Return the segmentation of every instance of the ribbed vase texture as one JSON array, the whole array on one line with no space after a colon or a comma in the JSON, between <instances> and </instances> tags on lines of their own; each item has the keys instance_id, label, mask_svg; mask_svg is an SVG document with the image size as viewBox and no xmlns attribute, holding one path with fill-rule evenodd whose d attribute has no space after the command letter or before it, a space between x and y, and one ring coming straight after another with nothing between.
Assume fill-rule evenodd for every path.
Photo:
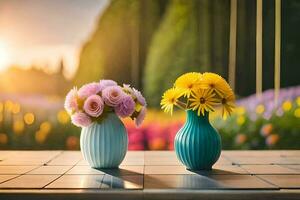
<instances>
[{"instance_id":1,"label":"ribbed vase texture","mask_svg":"<svg viewBox=\"0 0 300 200\"><path fill-rule=\"evenodd\" d=\"M187 114L187 119L184 125L178 132L175 137L174 145L176 154L178 158L188 169L195 170L208 170L212 169L213 164L217 161L220 156L221 150L221 138L218 132L211 125L209 121L208 113L198 116L196 112L188 109Z\"/></svg>"},{"instance_id":2,"label":"ribbed vase texture","mask_svg":"<svg viewBox=\"0 0 300 200\"><path fill-rule=\"evenodd\" d=\"M126 129L122 121L118 117L115 113L110 113L100 122L95 122L91 125L82 129L80 139L80 143L81 149L83 156L87 161L91 167L96 168L114 168L118 167L123 160L126 154L128 145L128 137Z\"/></svg>"}]
</instances>

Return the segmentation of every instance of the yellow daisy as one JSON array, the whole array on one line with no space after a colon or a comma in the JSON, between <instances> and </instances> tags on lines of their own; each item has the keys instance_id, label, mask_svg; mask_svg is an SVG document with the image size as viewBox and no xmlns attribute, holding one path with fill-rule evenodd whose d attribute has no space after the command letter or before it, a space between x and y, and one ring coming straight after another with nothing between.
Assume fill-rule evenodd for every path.
<instances>
[{"instance_id":1,"label":"yellow daisy","mask_svg":"<svg viewBox=\"0 0 300 200\"><path fill-rule=\"evenodd\" d=\"M217 93L217 94L221 96L223 95L227 95L231 90L230 86L229 85L226 81L225 79L224 79L220 76L214 73L207 72L202 75L201 84L200 84L203 88L207 88L211 89Z\"/></svg>"},{"instance_id":2,"label":"yellow daisy","mask_svg":"<svg viewBox=\"0 0 300 200\"><path fill-rule=\"evenodd\" d=\"M230 94L226 96L221 97L222 113L223 118L226 119L232 112L235 106L234 101L235 103L235 98L233 93Z\"/></svg>"},{"instance_id":3,"label":"yellow daisy","mask_svg":"<svg viewBox=\"0 0 300 200\"><path fill-rule=\"evenodd\" d=\"M188 72L190 73L186 73L177 78L174 85L175 85L175 87L182 89L183 95L189 97L193 89L194 90L199 84L199 82L201 77L201 73L193 72Z\"/></svg>"},{"instance_id":4,"label":"yellow daisy","mask_svg":"<svg viewBox=\"0 0 300 200\"><path fill-rule=\"evenodd\" d=\"M170 88L172 89L168 89L163 95L162 98L161 103L160 103L165 112L170 112L172 116L174 104L178 106L178 100L183 94L182 90L177 88Z\"/></svg>"},{"instance_id":5,"label":"yellow daisy","mask_svg":"<svg viewBox=\"0 0 300 200\"><path fill-rule=\"evenodd\" d=\"M210 89L200 89L195 92L192 92L190 102L191 102L190 106L192 109L193 110L197 110L197 113L200 117L200 112L203 116L205 111L209 112L210 111L214 111L214 105L215 107L218 103L218 101L215 97L214 99L215 93Z\"/></svg>"}]
</instances>

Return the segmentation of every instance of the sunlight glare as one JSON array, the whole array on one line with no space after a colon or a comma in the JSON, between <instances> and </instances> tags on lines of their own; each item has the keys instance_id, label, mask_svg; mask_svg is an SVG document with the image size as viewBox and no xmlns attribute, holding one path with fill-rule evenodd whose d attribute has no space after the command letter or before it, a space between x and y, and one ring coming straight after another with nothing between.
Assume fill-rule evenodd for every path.
<instances>
[{"instance_id":1,"label":"sunlight glare","mask_svg":"<svg viewBox=\"0 0 300 200\"><path fill-rule=\"evenodd\" d=\"M4 70L9 66L10 62L10 57L8 47L4 41L0 39L0 71L3 71Z\"/></svg>"}]
</instances>

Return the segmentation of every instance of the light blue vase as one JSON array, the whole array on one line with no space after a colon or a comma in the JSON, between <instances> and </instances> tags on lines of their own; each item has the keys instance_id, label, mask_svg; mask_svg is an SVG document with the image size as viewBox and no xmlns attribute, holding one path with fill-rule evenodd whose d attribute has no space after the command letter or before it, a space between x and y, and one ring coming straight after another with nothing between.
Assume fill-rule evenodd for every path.
<instances>
[{"instance_id":1,"label":"light blue vase","mask_svg":"<svg viewBox=\"0 0 300 200\"><path fill-rule=\"evenodd\" d=\"M80 139L80 145L83 156L87 161L91 167L96 168L117 168L123 160L126 154L128 145L128 137L126 129L123 123L115 113L110 113L100 122L95 122L89 126L82 129Z\"/></svg>"},{"instance_id":2,"label":"light blue vase","mask_svg":"<svg viewBox=\"0 0 300 200\"><path fill-rule=\"evenodd\" d=\"M218 159L220 155L221 151L221 138L217 131L211 125L209 121L209 116L207 112L203 115L198 116L196 112L188 109L187 114L187 119L184 125L178 132L175 137L174 143L176 154L178 158L188 169L195 170L211 170L213 165Z\"/></svg>"}]
</instances>

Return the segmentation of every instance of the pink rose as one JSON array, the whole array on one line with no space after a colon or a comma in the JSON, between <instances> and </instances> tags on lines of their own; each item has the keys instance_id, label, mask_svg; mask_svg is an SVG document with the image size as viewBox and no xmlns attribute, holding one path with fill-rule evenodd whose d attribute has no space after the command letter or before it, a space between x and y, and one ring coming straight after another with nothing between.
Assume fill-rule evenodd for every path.
<instances>
[{"instance_id":1,"label":"pink rose","mask_svg":"<svg viewBox=\"0 0 300 200\"><path fill-rule=\"evenodd\" d=\"M136 126L140 126L145 118L147 109L145 108L147 107L143 107L136 118L135 121Z\"/></svg>"},{"instance_id":2,"label":"pink rose","mask_svg":"<svg viewBox=\"0 0 300 200\"><path fill-rule=\"evenodd\" d=\"M129 95L124 95L120 104L119 104L115 107L115 111L118 116L123 117L127 117L133 114L133 113L135 109L135 103L131 96Z\"/></svg>"},{"instance_id":3,"label":"pink rose","mask_svg":"<svg viewBox=\"0 0 300 200\"><path fill-rule=\"evenodd\" d=\"M100 84L98 83L93 82L93 83L86 84L81 87L78 91L78 96L82 99L84 99L92 95L98 94L101 90Z\"/></svg>"},{"instance_id":4,"label":"pink rose","mask_svg":"<svg viewBox=\"0 0 300 200\"><path fill-rule=\"evenodd\" d=\"M82 112L79 112L75 113L75 114L71 116L71 120L73 124L79 127L85 127L89 126L92 122L91 118L86 114Z\"/></svg>"},{"instance_id":5,"label":"pink rose","mask_svg":"<svg viewBox=\"0 0 300 200\"><path fill-rule=\"evenodd\" d=\"M74 88L70 90L66 96L64 106L65 110L70 114L71 114L76 111L78 111L77 94L77 88L74 87Z\"/></svg>"},{"instance_id":6,"label":"pink rose","mask_svg":"<svg viewBox=\"0 0 300 200\"><path fill-rule=\"evenodd\" d=\"M103 111L104 107L104 103L101 97L97 95L92 95L88 97L84 103L84 104L83 108L85 112L89 115L93 117L97 117L101 115Z\"/></svg>"},{"instance_id":7,"label":"pink rose","mask_svg":"<svg viewBox=\"0 0 300 200\"><path fill-rule=\"evenodd\" d=\"M109 106L115 107L122 102L123 96L126 95L122 90L121 87L117 86L107 86L102 92L102 97L105 103Z\"/></svg>"}]
</instances>

